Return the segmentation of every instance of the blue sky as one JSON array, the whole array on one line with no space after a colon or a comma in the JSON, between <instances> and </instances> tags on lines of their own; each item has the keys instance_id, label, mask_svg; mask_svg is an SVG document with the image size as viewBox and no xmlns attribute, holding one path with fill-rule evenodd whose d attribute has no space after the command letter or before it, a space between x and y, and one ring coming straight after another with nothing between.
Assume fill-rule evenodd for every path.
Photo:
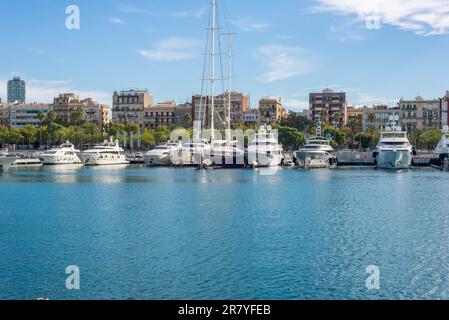
<instances>
[{"instance_id":1,"label":"blue sky","mask_svg":"<svg viewBox=\"0 0 449 320\"><path fill-rule=\"evenodd\" d=\"M308 93L328 87L348 92L349 104L357 105L387 103L391 105L400 98L413 98L419 94L426 98L436 98L443 95L449 87L449 0L415 0L262 0L217 0L223 28L237 33L234 43L234 59L235 89L251 95L251 103L255 106L260 97L269 95L282 97L289 109L298 110L307 107ZM182 103L199 91L207 20L208 0L71 0L17 0L0 2L2 41L0 57L0 98L6 99L6 80L18 74L27 80L28 101L50 101L53 95L67 91L77 91L82 98L90 96L104 103L110 103L113 90L132 88L148 88L157 102L172 99ZM65 10L68 5L78 5L81 15L81 30L69 30L65 28L66 15Z\"/></svg>"}]
</instances>

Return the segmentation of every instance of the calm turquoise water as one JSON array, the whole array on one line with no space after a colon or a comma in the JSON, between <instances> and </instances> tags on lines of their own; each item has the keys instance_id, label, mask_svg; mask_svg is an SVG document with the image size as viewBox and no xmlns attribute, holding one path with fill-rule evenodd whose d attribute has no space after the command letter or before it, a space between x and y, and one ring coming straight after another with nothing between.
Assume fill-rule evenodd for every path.
<instances>
[{"instance_id":1,"label":"calm turquoise water","mask_svg":"<svg viewBox=\"0 0 449 320\"><path fill-rule=\"evenodd\" d=\"M197 171L192 169L98 168L42 168L9 172L0 175L0 299L31 299L43 297L54 299L387 299L400 298L449 299L449 214L448 197L449 175L431 170L391 172L368 169L350 169L314 171L281 170L275 176L264 176L253 170ZM81 291L70 291L65 288L65 267L76 264L81 270ZM367 265L378 265L381 271L380 291L368 291L365 285Z\"/></svg>"}]
</instances>

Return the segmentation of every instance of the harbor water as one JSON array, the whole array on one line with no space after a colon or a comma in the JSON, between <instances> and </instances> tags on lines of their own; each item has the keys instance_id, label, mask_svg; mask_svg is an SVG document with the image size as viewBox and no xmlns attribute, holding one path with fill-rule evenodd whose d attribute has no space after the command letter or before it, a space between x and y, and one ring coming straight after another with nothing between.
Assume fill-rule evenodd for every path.
<instances>
[{"instance_id":1,"label":"harbor water","mask_svg":"<svg viewBox=\"0 0 449 320\"><path fill-rule=\"evenodd\" d=\"M284 168L269 176L258 170L209 170L127 167L84 168L80 167L43 167L30 169L14 169L0 175L0 299L173 299L449 299L449 220L448 199L449 175L429 168L393 172L368 168L304 171ZM80 271L80 290L66 289L66 266L77 265ZM380 289L373 289L366 286L368 266L378 266L380 271Z\"/></svg>"}]
</instances>

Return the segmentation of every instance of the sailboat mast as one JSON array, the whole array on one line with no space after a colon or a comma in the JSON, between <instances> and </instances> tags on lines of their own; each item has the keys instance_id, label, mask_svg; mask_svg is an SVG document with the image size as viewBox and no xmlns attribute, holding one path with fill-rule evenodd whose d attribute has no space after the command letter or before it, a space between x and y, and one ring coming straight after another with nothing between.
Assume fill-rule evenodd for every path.
<instances>
[{"instance_id":1,"label":"sailboat mast","mask_svg":"<svg viewBox=\"0 0 449 320\"><path fill-rule=\"evenodd\" d=\"M211 140L213 141L215 138L215 125L214 121L215 103L215 43L216 21L216 0L211 0L212 10L211 41Z\"/></svg>"},{"instance_id":2,"label":"sailboat mast","mask_svg":"<svg viewBox=\"0 0 449 320\"><path fill-rule=\"evenodd\" d=\"M228 43L229 46L228 51L229 51L228 56L229 59L228 64L228 110L227 123L228 127L227 134L227 140L230 141L231 139L230 135L231 125L231 99L232 79L232 59L233 55L232 50L232 39L233 33L229 32L228 35L229 38Z\"/></svg>"}]
</instances>

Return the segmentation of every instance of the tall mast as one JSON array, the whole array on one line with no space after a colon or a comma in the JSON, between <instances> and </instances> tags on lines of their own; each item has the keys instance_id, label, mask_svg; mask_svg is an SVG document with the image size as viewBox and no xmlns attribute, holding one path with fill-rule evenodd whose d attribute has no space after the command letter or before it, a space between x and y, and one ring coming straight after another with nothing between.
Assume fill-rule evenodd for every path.
<instances>
[{"instance_id":1,"label":"tall mast","mask_svg":"<svg viewBox=\"0 0 449 320\"><path fill-rule=\"evenodd\" d=\"M231 125L231 102L232 80L232 60L233 56L232 47L232 38L235 34L236 33L229 32L228 34L227 32L228 38L228 46L229 44L228 53L228 107L227 124L228 128L227 133L227 140L230 141L231 139L230 135Z\"/></svg>"},{"instance_id":2,"label":"tall mast","mask_svg":"<svg viewBox=\"0 0 449 320\"><path fill-rule=\"evenodd\" d=\"M212 10L211 41L211 140L213 141L215 138L214 132L215 128L214 120L215 104L215 42L216 20L216 0L211 0Z\"/></svg>"}]
</instances>

